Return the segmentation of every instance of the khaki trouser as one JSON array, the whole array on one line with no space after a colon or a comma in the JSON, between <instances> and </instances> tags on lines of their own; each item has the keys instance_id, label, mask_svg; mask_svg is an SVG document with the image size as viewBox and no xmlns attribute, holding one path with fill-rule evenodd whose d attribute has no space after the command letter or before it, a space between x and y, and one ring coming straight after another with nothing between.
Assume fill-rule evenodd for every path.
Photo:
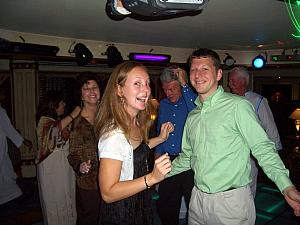
<instances>
[{"instance_id":1,"label":"khaki trouser","mask_svg":"<svg viewBox=\"0 0 300 225\"><path fill-rule=\"evenodd\" d=\"M194 187L192 191L189 208L189 213L188 224L191 225L254 225L256 217L254 201L249 186L233 189L228 191L211 194L205 193Z\"/></svg>"}]
</instances>

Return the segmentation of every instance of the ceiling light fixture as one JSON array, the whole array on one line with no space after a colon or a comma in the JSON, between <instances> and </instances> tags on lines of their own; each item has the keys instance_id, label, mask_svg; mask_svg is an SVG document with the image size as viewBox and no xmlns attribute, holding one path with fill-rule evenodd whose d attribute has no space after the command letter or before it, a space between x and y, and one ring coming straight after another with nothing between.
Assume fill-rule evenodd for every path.
<instances>
[{"instance_id":1,"label":"ceiling light fixture","mask_svg":"<svg viewBox=\"0 0 300 225\"><path fill-rule=\"evenodd\" d=\"M71 48L75 43L76 42L73 42L70 47L69 52L75 54L76 62L79 66L83 66L91 62L93 58L93 54L91 52L85 45L81 43L77 43L74 47L72 51Z\"/></svg>"},{"instance_id":2,"label":"ceiling light fixture","mask_svg":"<svg viewBox=\"0 0 300 225\"><path fill-rule=\"evenodd\" d=\"M252 63L252 67L255 69L261 69L265 67L267 59L267 53L265 53L265 56L264 56L260 54L253 58Z\"/></svg>"},{"instance_id":3,"label":"ceiling light fixture","mask_svg":"<svg viewBox=\"0 0 300 225\"><path fill-rule=\"evenodd\" d=\"M102 53L102 55L106 55L107 57L109 67L114 67L119 64L123 62L123 58L120 52L113 44L109 44L106 50L106 52Z\"/></svg>"},{"instance_id":4,"label":"ceiling light fixture","mask_svg":"<svg viewBox=\"0 0 300 225\"><path fill-rule=\"evenodd\" d=\"M226 56L224 60L223 59L224 64L228 67L230 67L235 66L233 65L237 62L236 61L232 56L227 53L225 53Z\"/></svg>"},{"instance_id":5,"label":"ceiling light fixture","mask_svg":"<svg viewBox=\"0 0 300 225\"><path fill-rule=\"evenodd\" d=\"M298 49L292 49L292 53L296 56L298 55Z\"/></svg>"},{"instance_id":6,"label":"ceiling light fixture","mask_svg":"<svg viewBox=\"0 0 300 225\"><path fill-rule=\"evenodd\" d=\"M128 57L129 57L130 60L137 61L148 62L146 61L155 62L170 62L171 56L172 55L162 54L144 53L130 53Z\"/></svg>"}]
</instances>

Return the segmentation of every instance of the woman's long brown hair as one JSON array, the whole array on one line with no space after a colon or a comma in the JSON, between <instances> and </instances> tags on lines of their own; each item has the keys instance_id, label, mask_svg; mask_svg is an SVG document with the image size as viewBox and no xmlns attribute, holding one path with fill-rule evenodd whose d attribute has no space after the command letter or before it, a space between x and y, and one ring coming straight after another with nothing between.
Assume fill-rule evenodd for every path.
<instances>
[{"instance_id":1,"label":"woman's long brown hair","mask_svg":"<svg viewBox=\"0 0 300 225\"><path fill-rule=\"evenodd\" d=\"M110 132L118 128L124 132L126 138L129 140L129 136L131 127L131 121L130 116L125 109L126 104L126 99L119 96L118 93L118 85L123 87L127 79L127 75L130 71L136 67L140 67L146 71L148 70L140 63L131 61L128 61L118 65L113 71L109 79L98 110L96 114L95 123L95 127L96 133L99 138L105 136ZM148 129L147 123L150 119L149 112L148 103L146 109L139 111L136 118L140 131L141 136L146 143L148 142Z\"/></svg>"}]
</instances>

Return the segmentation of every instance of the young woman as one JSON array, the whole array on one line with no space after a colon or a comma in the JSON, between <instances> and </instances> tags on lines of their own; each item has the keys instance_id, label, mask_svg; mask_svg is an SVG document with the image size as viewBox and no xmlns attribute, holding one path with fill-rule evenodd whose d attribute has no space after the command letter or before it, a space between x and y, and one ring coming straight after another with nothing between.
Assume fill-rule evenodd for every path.
<instances>
[{"instance_id":1,"label":"young woman","mask_svg":"<svg viewBox=\"0 0 300 225\"><path fill-rule=\"evenodd\" d=\"M94 120L97 107L100 102L100 92L97 78L94 74L88 73L83 73L77 78L80 90L82 109L80 114L74 121L70 136L70 153L68 157L69 162L75 172L76 178L76 200L77 218L76 225L97 225L98 223L99 206L100 202L100 196L98 188L98 177L97 179L99 161L97 155L97 140L94 130Z\"/></svg>"},{"instance_id":2,"label":"young woman","mask_svg":"<svg viewBox=\"0 0 300 225\"><path fill-rule=\"evenodd\" d=\"M109 80L96 118L95 125L96 130L100 138L98 146L100 162L99 171L99 184L102 197L104 201L101 204L99 225L152 225L152 219L151 194L148 189L155 184L163 180L165 176L171 169L171 163L168 155L166 154L157 159L152 172L148 172L148 155L150 149L166 140L173 127L169 122L162 125L160 135L148 141L148 131L147 122L150 116L147 109L147 102L150 95L150 84L149 76L145 67L139 63L130 61L118 65L114 70Z\"/></svg>"},{"instance_id":3,"label":"young woman","mask_svg":"<svg viewBox=\"0 0 300 225\"><path fill-rule=\"evenodd\" d=\"M78 115L80 111L80 107L76 107L69 115L63 118L65 106L62 94L55 92L48 92L38 106L37 117L38 124L37 128L38 146L38 152L36 160L37 166L37 175L40 199L42 209L44 224L47 225L74 225L76 221L75 196L75 177L72 169L67 160L67 157L69 153L69 125Z\"/></svg>"}]
</instances>

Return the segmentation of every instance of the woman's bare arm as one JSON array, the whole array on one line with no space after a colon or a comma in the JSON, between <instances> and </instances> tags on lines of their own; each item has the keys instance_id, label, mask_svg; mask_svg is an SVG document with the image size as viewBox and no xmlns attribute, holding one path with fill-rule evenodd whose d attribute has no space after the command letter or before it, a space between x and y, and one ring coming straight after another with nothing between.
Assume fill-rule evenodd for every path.
<instances>
[{"instance_id":1,"label":"woman's bare arm","mask_svg":"<svg viewBox=\"0 0 300 225\"><path fill-rule=\"evenodd\" d=\"M109 203L124 199L144 190L147 189L146 182L148 186L152 186L157 183L164 179L165 175L171 170L171 163L168 155L164 154L159 158L155 160L154 168L152 172L136 179L125 181L120 181L120 177L122 164L122 161L106 158L100 158L99 175L99 185L102 197L105 202Z\"/></svg>"}]
</instances>

